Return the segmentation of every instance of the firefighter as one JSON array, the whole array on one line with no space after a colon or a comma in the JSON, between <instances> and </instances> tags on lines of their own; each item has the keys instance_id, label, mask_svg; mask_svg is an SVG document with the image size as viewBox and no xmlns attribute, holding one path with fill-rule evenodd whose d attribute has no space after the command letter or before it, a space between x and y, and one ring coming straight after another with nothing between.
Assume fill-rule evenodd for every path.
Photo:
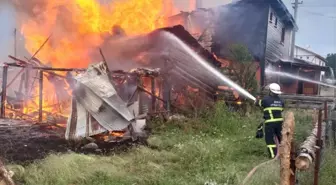
<instances>
[{"instance_id":1,"label":"firefighter","mask_svg":"<svg viewBox=\"0 0 336 185\"><path fill-rule=\"evenodd\" d=\"M269 85L269 95L264 97L263 99L257 99L255 102L256 105L261 107L263 108L264 116L264 129L265 139L267 146L267 148L271 158L274 158L277 154L277 148L275 140L276 138L280 144L281 140L281 134L283 119L282 114L284 107L284 101L278 96L282 93L280 87L277 83L273 83ZM258 130L260 133L260 127L259 125Z\"/></svg>"}]
</instances>

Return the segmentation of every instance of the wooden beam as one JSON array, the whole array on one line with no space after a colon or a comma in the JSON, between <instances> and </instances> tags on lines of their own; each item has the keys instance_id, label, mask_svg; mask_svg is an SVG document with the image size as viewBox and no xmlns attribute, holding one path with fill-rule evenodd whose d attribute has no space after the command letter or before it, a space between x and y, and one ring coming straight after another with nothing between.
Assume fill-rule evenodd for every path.
<instances>
[{"instance_id":1,"label":"wooden beam","mask_svg":"<svg viewBox=\"0 0 336 185\"><path fill-rule=\"evenodd\" d=\"M155 95L156 95L155 79L154 77L151 77L151 93ZM156 110L156 97L155 99L152 95L151 98L152 101L150 102L152 103L151 112L155 112Z\"/></svg>"},{"instance_id":2,"label":"wooden beam","mask_svg":"<svg viewBox=\"0 0 336 185\"><path fill-rule=\"evenodd\" d=\"M286 100L288 99L289 101L289 99L298 100L304 100L315 101L326 102L324 101L330 102L334 102L336 99L335 97L331 97L317 96L312 96L296 95L281 95L280 97Z\"/></svg>"},{"instance_id":3,"label":"wooden beam","mask_svg":"<svg viewBox=\"0 0 336 185\"><path fill-rule=\"evenodd\" d=\"M293 112L288 112L286 115L282 130L282 140L280 146L279 152L280 156L280 162L281 166L280 171L281 182L280 185L290 185L290 181L291 175L293 172L292 173L290 164L291 156L291 144L293 140L295 121Z\"/></svg>"},{"instance_id":4,"label":"wooden beam","mask_svg":"<svg viewBox=\"0 0 336 185\"><path fill-rule=\"evenodd\" d=\"M319 110L323 109L323 105L321 104L322 105L311 104L307 104L301 103L303 104L286 104L286 108L290 108L305 109L315 109Z\"/></svg>"},{"instance_id":5,"label":"wooden beam","mask_svg":"<svg viewBox=\"0 0 336 185\"><path fill-rule=\"evenodd\" d=\"M44 67L40 67L32 66L31 69L41 70L48 71L84 71L87 69L75 68L60 68ZM18 65L19 64L8 63L4 63L7 64L9 66L17 67L26 68L26 66Z\"/></svg>"},{"instance_id":6,"label":"wooden beam","mask_svg":"<svg viewBox=\"0 0 336 185\"><path fill-rule=\"evenodd\" d=\"M1 109L0 116L1 118L5 118L5 109L6 99L7 93L6 95L7 89L7 80L8 74L7 76L8 72L8 65L5 64L3 67L3 70L2 85L1 102Z\"/></svg>"},{"instance_id":7,"label":"wooden beam","mask_svg":"<svg viewBox=\"0 0 336 185\"><path fill-rule=\"evenodd\" d=\"M43 114L43 70L40 70L39 75L40 73L39 78L39 122L42 122L43 116L42 112Z\"/></svg>"},{"instance_id":8,"label":"wooden beam","mask_svg":"<svg viewBox=\"0 0 336 185\"><path fill-rule=\"evenodd\" d=\"M318 130L318 124L315 124L314 128L311 133L309 137L307 137L305 141L301 144L295 164L297 169L302 170L308 170L316 158L316 153L317 149L316 146ZM325 123L322 123L321 132L321 138L324 138L324 134L323 130L325 130Z\"/></svg>"}]
</instances>

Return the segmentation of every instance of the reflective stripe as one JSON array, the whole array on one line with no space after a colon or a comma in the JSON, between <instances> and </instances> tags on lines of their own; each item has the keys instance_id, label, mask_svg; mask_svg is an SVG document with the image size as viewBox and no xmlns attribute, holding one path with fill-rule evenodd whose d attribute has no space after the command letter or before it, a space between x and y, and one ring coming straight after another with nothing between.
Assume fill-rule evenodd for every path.
<instances>
[{"instance_id":1,"label":"reflective stripe","mask_svg":"<svg viewBox=\"0 0 336 185\"><path fill-rule=\"evenodd\" d=\"M262 100L259 100L259 105L261 108L262 104Z\"/></svg>"},{"instance_id":2,"label":"reflective stripe","mask_svg":"<svg viewBox=\"0 0 336 185\"><path fill-rule=\"evenodd\" d=\"M274 118L273 114L271 109L268 109L269 114L270 116L270 120L273 120Z\"/></svg>"},{"instance_id":3,"label":"reflective stripe","mask_svg":"<svg viewBox=\"0 0 336 185\"><path fill-rule=\"evenodd\" d=\"M265 120L265 123L275 122L279 122L285 120L282 118L277 118L275 119L271 119Z\"/></svg>"},{"instance_id":4,"label":"reflective stripe","mask_svg":"<svg viewBox=\"0 0 336 185\"><path fill-rule=\"evenodd\" d=\"M267 107L269 108L265 108L264 111L278 111L276 110L280 111L283 111L284 108L280 107Z\"/></svg>"},{"instance_id":5,"label":"reflective stripe","mask_svg":"<svg viewBox=\"0 0 336 185\"><path fill-rule=\"evenodd\" d=\"M275 157L274 153L273 148L276 148L276 145L267 145L268 148L271 154L271 158L274 158Z\"/></svg>"},{"instance_id":6,"label":"reflective stripe","mask_svg":"<svg viewBox=\"0 0 336 185\"><path fill-rule=\"evenodd\" d=\"M274 118L273 112L271 111L283 111L284 108L280 107L267 107L269 108L265 108L264 111L268 111L270 118L271 119L266 120L265 123L274 122L278 122L283 121L283 118Z\"/></svg>"}]
</instances>

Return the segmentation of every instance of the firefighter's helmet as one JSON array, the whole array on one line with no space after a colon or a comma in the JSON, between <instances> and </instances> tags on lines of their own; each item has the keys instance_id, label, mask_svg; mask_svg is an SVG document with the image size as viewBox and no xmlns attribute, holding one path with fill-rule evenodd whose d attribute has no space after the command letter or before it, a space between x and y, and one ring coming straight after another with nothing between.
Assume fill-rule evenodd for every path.
<instances>
[{"instance_id":1,"label":"firefighter's helmet","mask_svg":"<svg viewBox=\"0 0 336 185\"><path fill-rule=\"evenodd\" d=\"M271 83L269 86L270 91L275 94L282 94L281 89L279 84L275 83Z\"/></svg>"}]
</instances>

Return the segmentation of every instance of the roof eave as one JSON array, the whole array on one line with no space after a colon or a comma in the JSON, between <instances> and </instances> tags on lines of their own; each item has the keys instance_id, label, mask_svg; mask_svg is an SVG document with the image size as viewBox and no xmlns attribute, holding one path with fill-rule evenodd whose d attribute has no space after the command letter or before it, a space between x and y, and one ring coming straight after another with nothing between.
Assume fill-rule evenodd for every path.
<instances>
[{"instance_id":1,"label":"roof eave","mask_svg":"<svg viewBox=\"0 0 336 185\"><path fill-rule=\"evenodd\" d=\"M315 55L317 57L325 62L327 61L326 58L318 54L313 51L307 49L297 45L294 46L297 47L301 49L311 53Z\"/></svg>"},{"instance_id":2,"label":"roof eave","mask_svg":"<svg viewBox=\"0 0 336 185\"><path fill-rule=\"evenodd\" d=\"M297 24L292 15L288 10L286 6L282 1L283 0L276 0L277 2L277 3L280 7L285 13L289 22L293 27L295 31L298 31L299 29Z\"/></svg>"}]
</instances>

